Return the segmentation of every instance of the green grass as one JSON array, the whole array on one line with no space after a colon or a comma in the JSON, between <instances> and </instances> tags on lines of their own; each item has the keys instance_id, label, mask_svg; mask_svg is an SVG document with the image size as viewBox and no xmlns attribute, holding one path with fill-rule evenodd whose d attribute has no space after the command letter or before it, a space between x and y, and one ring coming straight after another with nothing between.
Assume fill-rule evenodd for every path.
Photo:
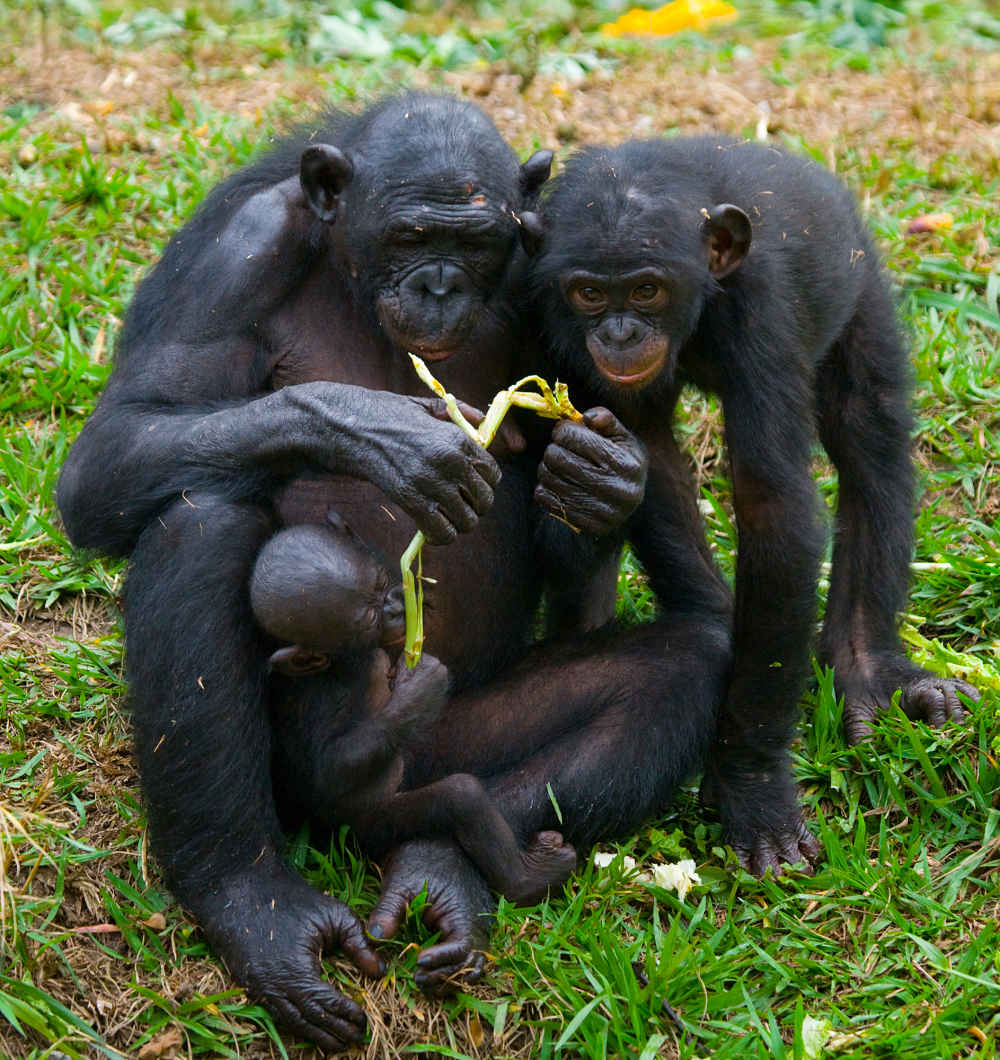
<instances>
[{"instance_id":1,"label":"green grass","mask_svg":"<svg viewBox=\"0 0 1000 1060\"><path fill-rule=\"evenodd\" d=\"M882 49L839 5L754 4L743 23L723 33L649 45L602 40L594 30L623 6L484 4L477 32L419 6L364 5L358 10L373 53L348 59L330 49L337 23L307 20L348 10L281 0L196 6L79 3L45 5L7 4L14 50L0 64L0 515L0 689L0 847L4 869L0 1057L136 1057L143 1045L179 1031L183 1055L250 1057L303 1055L234 987L148 863L124 705L117 599L123 567L70 550L52 503L58 467L105 382L116 329L138 276L212 183L249 157L270 126L302 112L301 97L319 85L337 102L483 60L538 87L535 115L555 98L544 85L584 78L594 98L608 82L640 78L650 54L675 63L680 76L740 76L740 63L753 56L777 87L832 71L851 92L853 71L893 72L915 63L931 80L954 67L961 49L991 46L991 18L976 5L886 4L905 15ZM922 503L917 519L916 567L903 631L916 660L942 671L969 674L984 694L970 724L934 733L893 711L866 747L846 748L828 673L807 693L795 768L825 857L815 876L759 881L734 868L691 788L659 819L614 848L646 865L691 856L703 881L683 901L615 866L583 868L560 896L527 911L502 907L493 941L494 969L486 985L442 1004L426 1000L413 985L414 945L427 937L415 913L383 984L362 984L342 961L330 967L346 990L362 994L377 1027L372 1055L815 1057L814 1020L830 1054L846 1057L994 1057L1000 1022L999 958L1000 776L1000 306L1000 164L970 139L934 152L907 130L819 144L788 128L782 136L837 168L858 193L897 281L913 347ZM142 62L167 64L171 88L85 121L61 116L38 92L18 93L16 63L38 63L42 28L53 68L83 47L107 65L128 60L130 42L149 46ZM681 429L699 459L709 537L728 570L736 542L714 403L688 394ZM311 882L345 898L363 916L375 901L377 880L343 835L321 851L303 834L292 838L289 856ZM261 116L225 109L220 90L270 78L289 90ZM631 558L622 569L620 613L631 621L648 615L652 599ZM906 237L909 218L947 210L954 226L931 236ZM818 487L832 503L835 478L818 456ZM535 145L530 123L515 146L525 156ZM753 115L730 130L753 134ZM639 79L634 114L644 113ZM945 119L931 109L927 129Z\"/></svg>"}]
</instances>

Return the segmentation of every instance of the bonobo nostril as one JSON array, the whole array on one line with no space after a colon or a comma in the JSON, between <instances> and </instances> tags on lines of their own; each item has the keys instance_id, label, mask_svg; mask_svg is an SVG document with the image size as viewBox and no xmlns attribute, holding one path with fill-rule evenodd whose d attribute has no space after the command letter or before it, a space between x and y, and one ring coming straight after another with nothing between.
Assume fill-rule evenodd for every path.
<instances>
[{"instance_id":1,"label":"bonobo nostril","mask_svg":"<svg viewBox=\"0 0 1000 1060\"><path fill-rule=\"evenodd\" d=\"M639 334L639 330L634 320L628 317L618 315L608 317L603 321L600 331L604 341L620 346L625 346L635 341Z\"/></svg>"},{"instance_id":2,"label":"bonobo nostril","mask_svg":"<svg viewBox=\"0 0 1000 1060\"><path fill-rule=\"evenodd\" d=\"M412 273L407 283L409 287L422 297L428 295L442 299L453 293L462 291L465 287L465 278L462 270L453 265L441 262L424 266Z\"/></svg>"}]
</instances>

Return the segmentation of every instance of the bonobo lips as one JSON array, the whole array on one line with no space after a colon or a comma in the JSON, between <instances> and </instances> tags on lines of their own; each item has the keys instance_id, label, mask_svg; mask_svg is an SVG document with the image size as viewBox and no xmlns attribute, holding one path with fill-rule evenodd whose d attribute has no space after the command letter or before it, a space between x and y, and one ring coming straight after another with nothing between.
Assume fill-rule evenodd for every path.
<instances>
[{"instance_id":1,"label":"bonobo lips","mask_svg":"<svg viewBox=\"0 0 1000 1060\"><path fill-rule=\"evenodd\" d=\"M592 355L595 366L602 375L617 386L627 389L640 389L649 383L659 375L664 365L668 351L665 343L652 361L638 360L632 365L624 365L619 361L613 364L604 363L602 358ZM634 371L620 371L624 367L634 368Z\"/></svg>"},{"instance_id":2,"label":"bonobo lips","mask_svg":"<svg viewBox=\"0 0 1000 1060\"><path fill-rule=\"evenodd\" d=\"M453 340L439 340L438 342L416 341L411 340L409 350L428 362L436 362L445 360L452 356L457 351L457 347Z\"/></svg>"}]
</instances>

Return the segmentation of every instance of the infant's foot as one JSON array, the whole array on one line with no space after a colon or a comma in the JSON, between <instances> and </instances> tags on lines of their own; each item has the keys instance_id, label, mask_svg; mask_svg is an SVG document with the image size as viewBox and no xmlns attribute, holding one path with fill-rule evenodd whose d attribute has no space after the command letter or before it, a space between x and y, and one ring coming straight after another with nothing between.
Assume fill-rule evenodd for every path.
<instances>
[{"instance_id":1,"label":"infant's foot","mask_svg":"<svg viewBox=\"0 0 1000 1060\"><path fill-rule=\"evenodd\" d=\"M560 885L569 877L576 867L576 852L573 846L565 842L561 833L554 831L542 831L537 834L534 839L524 850L521 857L522 867L517 882L503 889L506 898L515 904L522 905L534 904L543 899L552 887Z\"/></svg>"}]
</instances>

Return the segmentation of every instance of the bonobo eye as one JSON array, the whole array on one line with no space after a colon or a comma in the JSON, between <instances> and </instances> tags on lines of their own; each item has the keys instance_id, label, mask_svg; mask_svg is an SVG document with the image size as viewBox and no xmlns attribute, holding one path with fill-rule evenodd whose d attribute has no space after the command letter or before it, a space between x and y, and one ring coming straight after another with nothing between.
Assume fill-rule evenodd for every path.
<instances>
[{"instance_id":1,"label":"bonobo eye","mask_svg":"<svg viewBox=\"0 0 1000 1060\"><path fill-rule=\"evenodd\" d=\"M572 306L582 312L587 313L595 313L603 311L607 304L607 298L605 294L600 288L593 286L580 286L572 288L569 294L569 299Z\"/></svg>"},{"instance_id":2,"label":"bonobo eye","mask_svg":"<svg viewBox=\"0 0 1000 1060\"><path fill-rule=\"evenodd\" d=\"M667 292L662 285L651 282L646 282L634 287L630 294L630 301L637 308L647 310L654 310L662 308L667 302Z\"/></svg>"}]
</instances>

